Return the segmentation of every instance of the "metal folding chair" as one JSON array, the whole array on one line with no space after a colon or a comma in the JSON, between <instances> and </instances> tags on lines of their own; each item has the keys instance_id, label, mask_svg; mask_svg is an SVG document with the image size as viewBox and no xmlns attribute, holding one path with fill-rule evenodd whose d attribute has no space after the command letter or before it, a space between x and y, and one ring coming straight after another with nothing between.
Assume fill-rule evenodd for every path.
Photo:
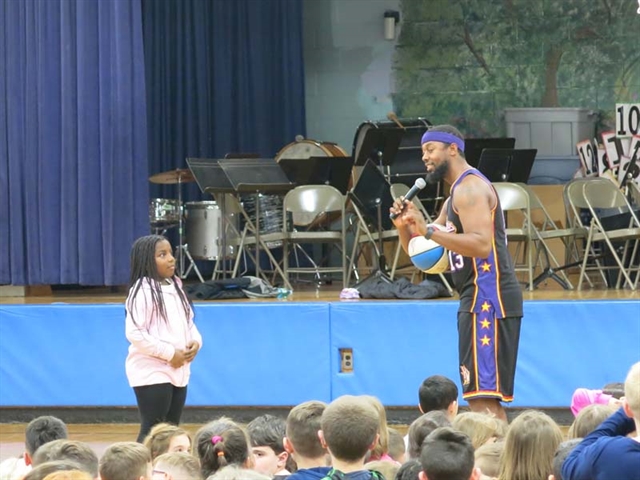
<instances>
[{"instance_id":1,"label":"metal folding chair","mask_svg":"<svg viewBox=\"0 0 640 480\"><path fill-rule=\"evenodd\" d=\"M535 245L536 249L534 265L538 265L541 259L544 263L542 264L543 272L534 279L534 289L542 281L550 277L555 280L566 289L573 289L573 285L564 271L573 260L571 252L575 251L575 244L576 238L586 233L584 229L567 226L563 228L559 228L533 189L527 184L519 183L526 191L529 196L532 219L531 226L535 235ZM547 242L558 239L563 242L565 254L570 253L565 258L565 264L561 265ZM535 218L542 218L539 226L535 223Z\"/></svg>"},{"instance_id":2,"label":"metal folding chair","mask_svg":"<svg viewBox=\"0 0 640 480\"><path fill-rule=\"evenodd\" d=\"M342 274L343 287L347 285L346 265L347 261L345 239L346 228L345 209L345 198L336 188L326 185L308 185L294 188L287 193L283 202L284 232L286 237L283 248L283 269L288 283L291 273L313 273L319 278L321 272L328 273L338 272ZM338 267L326 264L329 256L325 256L318 264L309 257L305 252L307 259L312 266L301 266L298 260L296 266L291 266L289 261L290 249L303 244L327 244L338 247L340 251L340 263ZM334 229L331 225L339 221L339 229ZM333 212L340 215L337 219L329 214Z\"/></svg>"},{"instance_id":3,"label":"metal folding chair","mask_svg":"<svg viewBox=\"0 0 640 480\"><path fill-rule=\"evenodd\" d=\"M590 247L593 242L600 242L604 245L619 269L619 274L614 288L620 288L622 283L632 289L636 288L640 275L640 262L634 264L640 243L640 221L624 194L613 182L585 182L582 186L585 202L592 216L587 239L586 251L590 252ZM621 228L607 229L603 223L604 218L603 211L609 211L615 214L628 215L627 227ZM586 255L581 270L578 288L580 291L588 259ZM614 242L624 244L620 255ZM616 267L602 265L601 270L608 270ZM635 279L632 279L632 272L635 272Z\"/></svg>"},{"instance_id":4,"label":"metal folding chair","mask_svg":"<svg viewBox=\"0 0 640 480\"><path fill-rule=\"evenodd\" d=\"M566 184L563 189L563 198L565 205L567 224L570 228L576 229L578 233L575 240L582 240L573 243L572 250L568 250L564 256L568 256L573 255L578 259L572 264L578 267L579 274L584 272L583 280L586 280L590 287L594 287L594 283L587 274L589 272L597 272L601 279L603 284L607 285L607 279L603 270L601 262L603 255L598 244L590 244L587 250L586 243L589 230L589 222L586 218L585 212L588 212L588 207L584 195L584 191L583 187L586 182L612 182L608 179L599 177L592 178L580 178L572 180ZM581 267L586 257L589 261L584 268Z\"/></svg>"},{"instance_id":5,"label":"metal folding chair","mask_svg":"<svg viewBox=\"0 0 640 480\"><path fill-rule=\"evenodd\" d=\"M522 216L522 223L518 226L506 226L505 231L508 242L517 244L513 257L514 263L514 268L516 272L525 272L528 280L526 287L528 290L532 291L534 287L533 278L534 267L533 252L533 243L536 238L532 224L531 219L530 197L526 189L521 184L506 182L497 182L492 184L496 191L500 201L501 208L504 213L513 212L519 212Z\"/></svg>"}]
</instances>

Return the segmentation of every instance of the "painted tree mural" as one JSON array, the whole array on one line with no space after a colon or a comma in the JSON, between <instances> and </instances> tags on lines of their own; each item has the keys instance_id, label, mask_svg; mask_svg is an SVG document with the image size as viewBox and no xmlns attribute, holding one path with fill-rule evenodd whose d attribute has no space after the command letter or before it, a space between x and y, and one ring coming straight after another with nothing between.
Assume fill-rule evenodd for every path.
<instances>
[{"instance_id":1,"label":"painted tree mural","mask_svg":"<svg viewBox=\"0 0 640 480\"><path fill-rule=\"evenodd\" d=\"M603 124L612 125L615 102L638 102L640 90L640 15L636 14L637 2L629 0L460 0L401 0L403 23L395 60L396 93L394 99L397 111L406 117L425 116L433 122L454 123L471 136L493 136L504 133L503 109L509 107L583 107L601 111Z\"/></svg>"}]
</instances>

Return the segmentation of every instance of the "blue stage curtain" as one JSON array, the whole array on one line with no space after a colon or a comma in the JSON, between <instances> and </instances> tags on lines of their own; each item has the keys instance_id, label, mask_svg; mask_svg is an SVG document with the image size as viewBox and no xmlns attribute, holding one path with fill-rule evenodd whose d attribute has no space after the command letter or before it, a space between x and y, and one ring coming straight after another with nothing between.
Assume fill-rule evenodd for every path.
<instances>
[{"instance_id":1,"label":"blue stage curtain","mask_svg":"<svg viewBox=\"0 0 640 480\"><path fill-rule=\"evenodd\" d=\"M222 158L227 152L254 152L272 159L279 149L293 141L297 134L305 134L303 43L302 34L302 0L192 0L170 1L143 0L144 43L147 84L150 174L178 168L186 168L186 157ZM175 187L151 187L152 196L176 198ZM194 183L184 189L185 199L199 198Z\"/></svg>"},{"instance_id":2,"label":"blue stage curtain","mask_svg":"<svg viewBox=\"0 0 640 480\"><path fill-rule=\"evenodd\" d=\"M141 9L140 0L0 0L0 176L0 284L30 285L48 284L116 285L128 282L130 245L135 238L148 232L148 173L146 108Z\"/></svg>"}]
</instances>

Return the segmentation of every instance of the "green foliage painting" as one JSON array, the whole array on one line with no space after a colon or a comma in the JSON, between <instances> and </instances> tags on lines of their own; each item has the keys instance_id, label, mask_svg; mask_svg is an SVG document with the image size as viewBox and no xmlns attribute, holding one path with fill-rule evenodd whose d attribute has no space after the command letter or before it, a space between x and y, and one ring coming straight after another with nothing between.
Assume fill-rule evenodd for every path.
<instances>
[{"instance_id":1,"label":"green foliage painting","mask_svg":"<svg viewBox=\"0 0 640 480\"><path fill-rule=\"evenodd\" d=\"M503 110L510 107L567 107L586 108L601 111L601 129L615 124L614 111L616 103L637 103L640 99L640 16L636 13L638 2L631 0L401 0L403 24L396 52L394 71L396 82L394 101L396 110L404 117L424 116L434 123L452 123L469 136L488 137L505 133Z\"/></svg>"}]
</instances>

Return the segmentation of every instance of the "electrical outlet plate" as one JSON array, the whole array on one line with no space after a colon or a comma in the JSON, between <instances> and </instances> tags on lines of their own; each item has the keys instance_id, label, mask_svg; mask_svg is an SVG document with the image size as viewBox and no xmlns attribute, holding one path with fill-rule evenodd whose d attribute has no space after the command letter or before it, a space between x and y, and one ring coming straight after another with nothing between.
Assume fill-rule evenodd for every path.
<instances>
[{"instance_id":1,"label":"electrical outlet plate","mask_svg":"<svg viewBox=\"0 0 640 480\"><path fill-rule=\"evenodd\" d=\"M353 350L352 348L339 348L340 360L340 373L352 373L354 369Z\"/></svg>"}]
</instances>

